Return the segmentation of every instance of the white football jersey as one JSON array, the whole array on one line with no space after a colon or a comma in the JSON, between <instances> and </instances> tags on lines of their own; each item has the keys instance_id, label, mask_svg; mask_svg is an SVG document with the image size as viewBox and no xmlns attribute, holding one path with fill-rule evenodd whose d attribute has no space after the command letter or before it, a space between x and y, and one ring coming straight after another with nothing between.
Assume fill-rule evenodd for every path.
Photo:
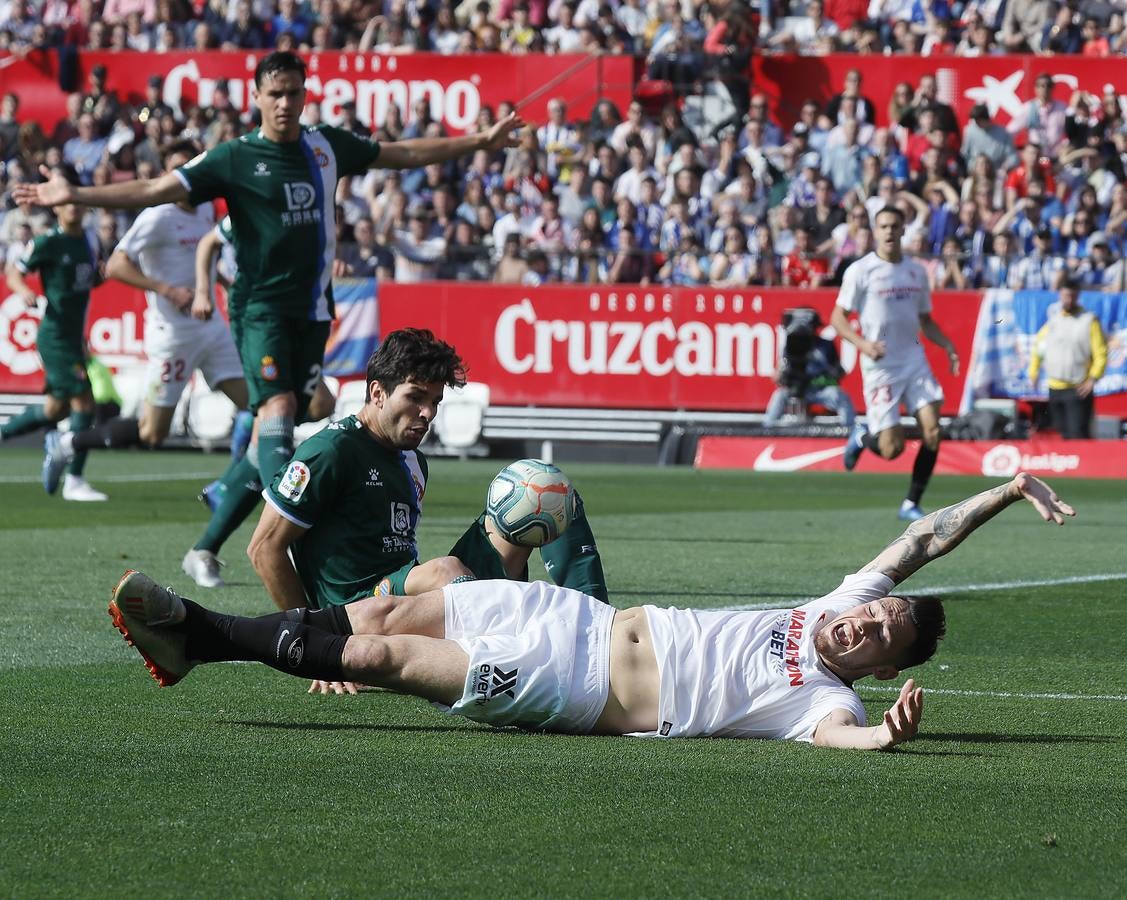
<instances>
[{"instance_id":1,"label":"white football jersey","mask_svg":"<svg viewBox=\"0 0 1127 900\"><path fill-rule=\"evenodd\" d=\"M872 252L846 268L836 303L847 311L858 314L862 335L868 340L885 342L886 354L878 361L861 354L862 372L877 369L892 371L912 370L927 362L921 342L919 316L923 313L930 313L932 306L927 274L923 266L913 259L905 258L899 263L888 262Z\"/></svg>"},{"instance_id":2,"label":"white football jersey","mask_svg":"<svg viewBox=\"0 0 1127 900\"><path fill-rule=\"evenodd\" d=\"M675 737L707 736L812 741L816 725L836 708L850 711L861 725L866 722L865 710L856 692L823 665L814 647L814 635L840 613L855 606L886 597L894 584L887 576L873 572L849 575L833 593L794 609L741 612L645 607L660 671L659 729L650 736Z\"/></svg>"},{"instance_id":3,"label":"white football jersey","mask_svg":"<svg viewBox=\"0 0 1127 900\"><path fill-rule=\"evenodd\" d=\"M205 202L191 211L174 204L166 204L142 210L115 249L124 252L147 277L177 286L194 288L196 247L201 239L215 224L213 204ZM149 307L173 327L188 326L195 321L178 310L166 299L150 291L145 291Z\"/></svg>"}]
</instances>

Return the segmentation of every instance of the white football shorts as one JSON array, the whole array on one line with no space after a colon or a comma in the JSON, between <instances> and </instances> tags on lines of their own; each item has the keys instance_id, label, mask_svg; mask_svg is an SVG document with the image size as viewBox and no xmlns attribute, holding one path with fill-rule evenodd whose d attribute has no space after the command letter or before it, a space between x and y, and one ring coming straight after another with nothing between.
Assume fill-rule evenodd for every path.
<instances>
[{"instance_id":1,"label":"white football shorts","mask_svg":"<svg viewBox=\"0 0 1127 900\"><path fill-rule=\"evenodd\" d=\"M452 707L438 706L450 713L492 725L572 733L588 733L600 717L609 695L610 635L615 609L585 594L540 581L526 582L490 580L452 584L444 588L446 638L457 642L470 658L463 696Z\"/></svg>"},{"instance_id":2,"label":"white football shorts","mask_svg":"<svg viewBox=\"0 0 1127 900\"><path fill-rule=\"evenodd\" d=\"M145 400L155 407L174 408L196 368L201 371L209 387L214 389L224 381L244 377L242 366L227 323L219 316L203 321L188 318L182 323L171 325L160 316L152 315L146 323L145 350L148 357Z\"/></svg>"},{"instance_id":3,"label":"white football shorts","mask_svg":"<svg viewBox=\"0 0 1127 900\"><path fill-rule=\"evenodd\" d=\"M902 403L909 415L914 415L920 408L933 403L941 403L944 398L942 389L926 363L909 370L888 371L876 368L862 372L866 409L866 420L869 433L874 435L882 431L900 424L900 408Z\"/></svg>"}]
</instances>

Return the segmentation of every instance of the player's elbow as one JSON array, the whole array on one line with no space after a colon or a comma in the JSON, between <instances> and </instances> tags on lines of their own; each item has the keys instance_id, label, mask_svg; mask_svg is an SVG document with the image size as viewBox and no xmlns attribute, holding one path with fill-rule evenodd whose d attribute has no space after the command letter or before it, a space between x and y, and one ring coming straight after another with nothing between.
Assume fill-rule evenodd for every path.
<instances>
[{"instance_id":1,"label":"player's elbow","mask_svg":"<svg viewBox=\"0 0 1127 900\"><path fill-rule=\"evenodd\" d=\"M127 258L123 252L119 251L114 251L106 262L106 277L110 279L120 280L125 272L126 262Z\"/></svg>"}]
</instances>

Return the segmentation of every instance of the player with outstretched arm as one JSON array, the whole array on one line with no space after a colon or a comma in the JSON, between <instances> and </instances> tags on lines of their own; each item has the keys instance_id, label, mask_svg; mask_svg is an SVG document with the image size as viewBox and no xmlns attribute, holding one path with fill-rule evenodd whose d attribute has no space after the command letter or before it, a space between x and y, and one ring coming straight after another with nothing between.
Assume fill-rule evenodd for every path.
<instances>
[{"instance_id":1,"label":"player with outstretched arm","mask_svg":"<svg viewBox=\"0 0 1127 900\"><path fill-rule=\"evenodd\" d=\"M1011 481L919 519L869 563L826 596L794 609L742 612L665 609L647 606L618 611L581 593L545 584L486 581L456 584L412 598L380 597L319 611L293 610L257 618L223 615L204 608L136 572L127 572L114 590L109 611L118 630L138 649L151 673L162 686L174 684L200 663L236 660L258 661L297 677L364 682L420 696L456 714L485 723L559 732L674 737L708 736L789 739L842 748L885 750L915 737L922 717L923 693L910 678L880 722L870 727L853 684L868 675L887 680L931 657L946 627L940 600L889 595L893 588L928 562L953 550L972 532L1016 501L1028 499L1045 521L1060 524L1075 511L1039 479L1022 472Z\"/></svg>"}]
</instances>

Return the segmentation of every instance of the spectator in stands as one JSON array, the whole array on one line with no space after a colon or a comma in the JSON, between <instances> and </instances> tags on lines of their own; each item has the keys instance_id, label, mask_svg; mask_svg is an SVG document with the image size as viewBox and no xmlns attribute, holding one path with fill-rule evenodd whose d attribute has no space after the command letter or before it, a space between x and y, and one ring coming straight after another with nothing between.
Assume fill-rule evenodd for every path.
<instances>
[{"instance_id":1,"label":"spectator in stands","mask_svg":"<svg viewBox=\"0 0 1127 900\"><path fill-rule=\"evenodd\" d=\"M981 155L989 159L995 170L1004 170L1016 161L1017 155L1012 136L1007 129L991 121L988 108L985 104L978 104L971 108L968 124L964 130L961 151L963 159L969 163Z\"/></svg>"},{"instance_id":2,"label":"spectator in stands","mask_svg":"<svg viewBox=\"0 0 1127 900\"><path fill-rule=\"evenodd\" d=\"M974 271L972 281L975 288L1000 288L1008 286L1010 270L1014 262L1013 238L1010 232L1003 231L992 234L992 251Z\"/></svg>"},{"instance_id":3,"label":"spectator in stands","mask_svg":"<svg viewBox=\"0 0 1127 900\"><path fill-rule=\"evenodd\" d=\"M846 72L842 91L832 97L827 105L825 115L835 124L842 124L841 113L842 101L850 97L853 101L852 117L863 123L875 124L875 108L873 102L861 93L862 77L861 70L854 68Z\"/></svg>"},{"instance_id":4,"label":"spectator in stands","mask_svg":"<svg viewBox=\"0 0 1127 900\"><path fill-rule=\"evenodd\" d=\"M444 256L447 242L441 237L431 236L430 229L431 223L429 213L424 209L415 209L409 215L407 229L395 233L393 245L395 256L395 280L400 283L413 283L432 280L436 277L438 264Z\"/></svg>"},{"instance_id":5,"label":"spectator in stands","mask_svg":"<svg viewBox=\"0 0 1127 900\"><path fill-rule=\"evenodd\" d=\"M628 149L628 156L630 167L618 177L614 184L613 194L616 199L628 198L634 204L641 202L642 185L647 179L655 183L659 177L656 170L648 164L645 151L639 140Z\"/></svg>"},{"instance_id":6,"label":"spectator in stands","mask_svg":"<svg viewBox=\"0 0 1127 900\"><path fill-rule=\"evenodd\" d=\"M840 286L846 269L853 263L867 255L874 250L875 242L873 233L869 223L857 227L853 234L851 244L843 246L843 253L836 259L832 276L826 285Z\"/></svg>"},{"instance_id":7,"label":"spectator in stands","mask_svg":"<svg viewBox=\"0 0 1127 900\"><path fill-rule=\"evenodd\" d=\"M1038 49L1046 55L1074 55L1080 53L1083 43L1083 37L1080 25L1075 19L1073 4L1065 2L1058 4L1055 15L1051 20L1045 23L1041 31Z\"/></svg>"},{"instance_id":8,"label":"spectator in stands","mask_svg":"<svg viewBox=\"0 0 1127 900\"><path fill-rule=\"evenodd\" d=\"M615 126L607 141L620 157L626 157L628 153L628 145L640 141L646 157L650 161L654 160L659 135L657 127L646 118L642 104L635 100L630 103L627 109L627 119Z\"/></svg>"},{"instance_id":9,"label":"spectator in stands","mask_svg":"<svg viewBox=\"0 0 1127 900\"><path fill-rule=\"evenodd\" d=\"M618 247L609 260L608 267L604 280L608 284L639 284L644 286L650 284L654 275L653 256L637 247L634 231L630 229L622 229L618 235Z\"/></svg>"},{"instance_id":10,"label":"spectator in stands","mask_svg":"<svg viewBox=\"0 0 1127 900\"><path fill-rule=\"evenodd\" d=\"M859 123L853 119L844 122L840 127L842 131L842 142L833 144L828 147L822 163L822 172L829 178L837 192L843 195L861 183L863 159L870 154L867 149L858 142Z\"/></svg>"},{"instance_id":11,"label":"spectator in stands","mask_svg":"<svg viewBox=\"0 0 1127 900\"><path fill-rule=\"evenodd\" d=\"M1054 153L1065 138L1065 128L1067 108L1065 104L1052 96L1054 83L1050 74L1040 73L1034 81L1035 97L1023 104L1021 112L1010 120L1007 129L1013 136L1027 131L1027 143L1033 143L1048 153Z\"/></svg>"},{"instance_id":12,"label":"spectator in stands","mask_svg":"<svg viewBox=\"0 0 1127 900\"><path fill-rule=\"evenodd\" d=\"M1004 182L1006 207L1010 209L1020 199L1028 195L1030 182L1035 176L1044 182L1045 189L1050 193L1055 192L1056 184L1051 160L1043 155L1041 145L1031 139L1021 148L1019 163L1009 173Z\"/></svg>"},{"instance_id":13,"label":"spectator in stands","mask_svg":"<svg viewBox=\"0 0 1127 900\"><path fill-rule=\"evenodd\" d=\"M511 232L505 236L501 249L501 257L495 268L493 278L494 283L505 284L521 284L528 271L528 265L523 253L522 240L520 233Z\"/></svg>"},{"instance_id":14,"label":"spectator in stands","mask_svg":"<svg viewBox=\"0 0 1127 900\"><path fill-rule=\"evenodd\" d=\"M18 118L19 99L15 93L6 92L0 100L0 159L5 161L17 155L19 148L19 133L20 125Z\"/></svg>"},{"instance_id":15,"label":"spectator in stands","mask_svg":"<svg viewBox=\"0 0 1127 900\"><path fill-rule=\"evenodd\" d=\"M782 282L787 286L799 288L815 288L820 287L829 280L829 265L825 256L816 255L815 244L816 234L813 229L801 227L795 233L795 245L793 251L784 257L781 268Z\"/></svg>"},{"instance_id":16,"label":"spectator in stands","mask_svg":"<svg viewBox=\"0 0 1127 900\"><path fill-rule=\"evenodd\" d=\"M547 51L551 53L570 54L578 51L581 43L580 33L574 22L575 4L570 2L559 4L556 23L545 30L544 35Z\"/></svg>"},{"instance_id":17,"label":"spectator in stands","mask_svg":"<svg viewBox=\"0 0 1127 900\"><path fill-rule=\"evenodd\" d=\"M741 0L732 0L724 13L708 33L703 43L703 49L718 79L726 88L735 107L735 120L740 121L747 112L751 81L751 59L757 36L751 13Z\"/></svg>"},{"instance_id":18,"label":"spectator in stands","mask_svg":"<svg viewBox=\"0 0 1127 900\"><path fill-rule=\"evenodd\" d=\"M938 258L933 261L934 265L928 268L929 276L929 284L932 291L943 290L966 290L969 286L970 282L965 269L959 241L953 235L944 240Z\"/></svg>"},{"instance_id":19,"label":"spectator in stands","mask_svg":"<svg viewBox=\"0 0 1127 900\"><path fill-rule=\"evenodd\" d=\"M824 8L822 0L809 0L806 6L806 16L794 19L792 26L777 32L768 39L768 45L775 47L783 47L789 52L793 52L803 55L826 55L834 51L839 31L837 23L824 15Z\"/></svg>"},{"instance_id":20,"label":"spectator in stands","mask_svg":"<svg viewBox=\"0 0 1127 900\"><path fill-rule=\"evenodd\" d=\"M667 254L667 258L657 274L657 278L662 284L680 286L694 286L710 283L709 274L709 258L701 247L692 232L688 231L682 234L679 246L671 253Z\"/></svg>"},{"instance_id":21,"label":"spectator in stands","mask_svg":"<svg viewBox=\"0 0 1127 900\"><path fill-rule=\"evenodd\" d=\"M549 194L544 199L540 208L540 214L532 221L528 234L528 245L552 255L560 255L574 246L574 236L572 228L559 214L559 202L555 195Z\"/></svg>"},{"instance_id":22,"label":"spectator in stands","mask_svg":"<svg viewBox=\"0 0 1127 900\"><path fill-rule=\"evenodd\" d=\"M548 121L536 131L539 146L546 154L547 163L546 172L550 178L555 179L560 176L561 170L568 168L582 150L582 146L577 129L567 122L567 108L563 98L554 98L547 103Z\"/></svg>"},{"instance_id":23,"label":"spectator in stands","mask_svg":"<svg viewBox=\"0 0 1127 900\"><path fill-rule=\"evenodd\" d=\"M867 211L861 203L855 203L848 211L845 221L834 229L832 236L832 248L831 253L834 259L835 270L838 262L843 257L855 255L860 233L865 230L871 230L870 219Z\"/></svg>"},{"instance_id":24,"label":"spectator in stands","mask_svg":"<svg viewBox=\"0 0 1127 900\"><path fill-rule=\"evenodd\" d=\"M392 276L395 264L393 254L377 243L374 223L368 216L362 216L352 225L350 241L342 243L338 257L344 265L344 274L356 277L375 277L379 280L389 280Z\"/></svg>"},{"instance_id":25,"label":"spectator in stands","mask_svg":"<svg viewBox=\"0 0 1127 900\"><path fill-rule=\"evenodd\" d=\"M1019 258L1010 269L1007 286L1019 290L1055 290L1064 270L1064 260L1053 252L1054 235L1052 229L1046 224L1042 224L1035 232L1033 250Z\"/></svg>"},{"instance_id":26,"label":"spectator in stands","mask_svg":"<svg viewBox=\"0 0 1127 900\"><path fill-rule=\"evenodd\" d=\"M912 107L901 120L901 124L911 129L917 129L916 110L930 108L935 114L935 124L946 133L957 138L960 132L957 118L952 107L939 99L936 75L929 73L921 76Z\"/></svg>"},{"instance_id":27,"label":"spectator in stands","mask_svg":"<svg viewBox=\"0 0 1127 900\"><path fill-rule=\"evenodd\" d=\"M845 211L835 200L833 184L828 177L822 176L815 181L815 205L805 208L801 213L800 230L808 234L811 241L809 249L811 253L829 253L833 251L833 234L835 229L845 221Z\"/></svg>"},{"instance_id":28,"label":"spectator in stands","mask_svg":"<svg viewBox=\"0 0 1127 900\"><path fill-rule=\"evenodd\" d=\"M707 268L710 284L725 287L737 287L749 284L755 259L750 252L747 236L738 223L731 223L724 226L722 230L716 229L722 236L722 246L712 255Z\"/></svg>"},{"instance_id":29,"label":"spectator in stands","mask_svg":"<svg viewBox=\"0 0 1127 900\"><path fill-rule=\"evenodd\" d=\"M1053 425L1064 439L1089 439L1094 403L1094 387L1106 368L1107 344L1098 318L1079 304L1080 283L1067 278L1060 287L1059 308L1049 310L1048 320L1035 336L1029 368L1029 380L1036 386L1043 366L1048 388L1050 413Z\"/></svg>"},{"instance_id":30,"label":"spectator in stands","mask_svg":"<svg viewBox=\"0 0 1127 900\"><path fill-rule=\"evenodd\" d=\"M443 261L439 264L438 277L442 279L461 281L491 281L493 277L493 268L488 249L481 245L481 233L475 224L459 219L456 224Z\"/></svg>"},{"instance_id":31,"label":"spectator in stands","mask_svg":"<svg viewBox=\"0 0 1127 900\"><path fill-rule=\"evenodd\" d=\"M1053 3L1049 0L1022 0L1022 2L1006 2L1001 24L1002 42L1008 53L1037 52L1042 51L1042 37L1046 28L1051 23L1053 12Z\"/></svg>"},{"instance_id":32,"label":"spectator in stands","mask_svg":"<svg viewBox=\"0 0 1127 900\"><path fill-rule=\"evenodd\" d=\"M63 148L63 157L65 162L73 166L82 184L88 185L92 183L93 170L106 158L107 139L98 136L95 118L91 112L83 112L78 119L78 136L66 142Z\"/></svg>"}]
</instances>

